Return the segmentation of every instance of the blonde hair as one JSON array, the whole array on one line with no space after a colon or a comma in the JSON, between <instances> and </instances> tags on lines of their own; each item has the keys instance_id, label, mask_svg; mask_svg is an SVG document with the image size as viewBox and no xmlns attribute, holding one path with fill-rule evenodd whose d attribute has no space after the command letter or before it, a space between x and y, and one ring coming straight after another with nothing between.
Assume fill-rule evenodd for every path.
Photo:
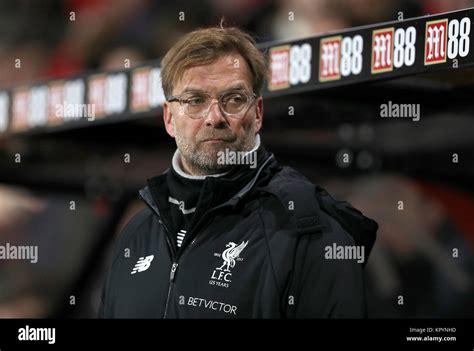
<instances>
[{"instance_id":1,"label":"blonde hair","mask_svg":"<svg viewBox=\"0 0 474 351\"><path fill-rule=\"evenodd\" d=\"M167 53L162 60L161 65L161 76L164 93L167 98L173 94L173 90L174 84L180 80L186 70L192 67L210 64L219 58L227 54L236 53L242 56L250 69L252 87L255 93L259 95L261 94L268 70L265 55L256 46L255 40L248 34L235 27L224 27L222 21L220 26L195 30L183 36Z\"/></svg>"}]
</instances>

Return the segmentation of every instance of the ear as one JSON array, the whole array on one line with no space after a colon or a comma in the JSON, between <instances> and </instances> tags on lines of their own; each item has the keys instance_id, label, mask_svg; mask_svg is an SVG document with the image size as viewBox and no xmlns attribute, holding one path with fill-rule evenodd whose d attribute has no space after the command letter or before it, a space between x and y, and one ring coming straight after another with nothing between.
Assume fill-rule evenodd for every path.
<instances>
[{"instance_id":1,"label":"ear","mask_svg":"<svg viewBox=\"0 0 474 351\"><path fill-rule=\"evenodd\" d=\"M256 102L257 107L256 112L255 129L255 132L258 133L262 127L263 123L263 99L261 96L257 98L257 104Z\"/></svg>"},{"instance_id":2,"label":"ear","mask_svg":"<svg viewBox=\"0 0 474 351\"><path fill-rule=\"evenodd\" d=\"M170 136L174 138L175 136L172 118L173 118L170 104L166 100L163 105L163 118L165 127L167 132Z\"/></svg>"}]
</instances>

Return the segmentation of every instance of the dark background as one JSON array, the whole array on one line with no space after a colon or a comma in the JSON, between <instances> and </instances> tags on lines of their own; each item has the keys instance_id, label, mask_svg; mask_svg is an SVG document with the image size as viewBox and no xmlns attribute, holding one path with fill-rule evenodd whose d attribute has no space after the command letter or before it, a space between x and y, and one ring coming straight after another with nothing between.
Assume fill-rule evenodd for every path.
<instances>
[{"instance_id":1,"label":"dark background","mask_svg":"<svg viewBox=\"0 0 474 351\"><path fill-rule=\"evenodd\" d=\"M443 82L458 79L453 72L434 80L429 77L413 77L274 98L266 105L262 141L281 163L292 166L339 198L346 200L379 223L378 239L367 266L369 317L422 318L474 317L474 221L474 124L471 105L472 85L467 84L447 89ZM0 317L95 317L105 270L110 263L111 251L120 230L130 217L143 206L135 194L145 180L168 169L175 145L162 126L161 113L131 121L93 126L74 130L0 138L0 244L39 245L39 260L36 264L14 260L0 260ZM163 1L135 0L5 1L0 2L0 89L41 79L58 78L95 70L123 69L124 59L129 59L133 65L161 57L182 34L201 26L217 24L221 18L252 33L259 43L275 40L300 38L334 30L397 19L400 10L405 18L454 10L473 6L472 1L286 0ZM387 100L421 104L421 121L379 119L379 106ZM340 163L340 155L346 151L352 155L350 164ZM13 163L13 154L22 153L22 164ZM290 117L286 112L288 104L295 106L295 115ZM289 11L295 12L296 20L290 23L286 18ZM22 69L14 68L15 58L22 58ZM459 154L459 163L452 163L453 152ZM176 20L180 11L185 13L185 21ZM398 211L398 201L404 201L404 211ZM130 154L131 163L124 163L124 154ZM75 201L76 211L70 211L70 201ZM472 77L472 71L464 70L461 75ZM458 257L452 257L453 248L459 251ZM75 21L70 21L70 11L75 13ZM397 303L403 295L403 305Z\"/></svg>"}]
</instances>

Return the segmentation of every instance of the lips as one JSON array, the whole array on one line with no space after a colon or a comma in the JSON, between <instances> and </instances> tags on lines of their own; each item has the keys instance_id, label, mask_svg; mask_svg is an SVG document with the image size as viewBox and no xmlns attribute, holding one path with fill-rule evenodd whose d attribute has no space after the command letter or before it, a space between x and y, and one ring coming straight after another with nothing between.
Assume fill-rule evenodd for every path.
<instances>
[{"instance_id":1,"label":"lips","mask_svg":"<svg viewBox=\"0 0 474 351\"><path fill-rule=\"evenodd\" d=\"M228 139L224 138L220 138L216 137L218 138L208 138L202 141L203 142L230 142L233 140L226 138Z\"/></svg>"},{"instance_id":2,"label":"lips","mask_svg":"<svg viewBox=\"0 0 474 351\"><path fill-rule=\"evenodd\" d=\"M232 136L228 135L207 135L207 136L203 138L204 139L198 142L202 143L231 143L235 141L237 139Z\"/></svg>"},{"instance_id":3,"label":"lips","mask_svg":"<svg viewBox=\"0 0 474 351\"><path fill-rule=\"evenodd\" d=\"M203 141L204 143L213 144L221 143L225 141L226 140L218 139L208 139Z\"/></svg>"}]
</instances>

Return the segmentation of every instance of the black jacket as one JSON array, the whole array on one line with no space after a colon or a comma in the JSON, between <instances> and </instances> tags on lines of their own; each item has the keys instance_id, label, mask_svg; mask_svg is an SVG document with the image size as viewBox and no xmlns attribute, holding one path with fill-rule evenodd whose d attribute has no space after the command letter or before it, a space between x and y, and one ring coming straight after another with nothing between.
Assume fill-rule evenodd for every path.
<instances>
[{"instance_id":1,"label":"black jacket","mask_svg":"<svg viewBox=\"0 0 474 351\"><path fill-rule=\"evenodd\" d=\"M254 176L242 189L227 200L201 214L188 233L179 251L173 243L174 236L167 229L167 219L160 216L159 190L166 186L166 174L155 177L139 194L149 207L136 215L126 226L122 233L104 286L99 316L105 318L299 318L365 317L365 301L363 279L363 269L375 240L377 223L363 215L347 203L334 200L324 189L313 184L293 169L279 165L272 154L266 153L264 159L259 163ZM358 261L349 253L364 248L364 259ZM212 191L212 178L204 184Z\"/></svg>"}]
</instances>

